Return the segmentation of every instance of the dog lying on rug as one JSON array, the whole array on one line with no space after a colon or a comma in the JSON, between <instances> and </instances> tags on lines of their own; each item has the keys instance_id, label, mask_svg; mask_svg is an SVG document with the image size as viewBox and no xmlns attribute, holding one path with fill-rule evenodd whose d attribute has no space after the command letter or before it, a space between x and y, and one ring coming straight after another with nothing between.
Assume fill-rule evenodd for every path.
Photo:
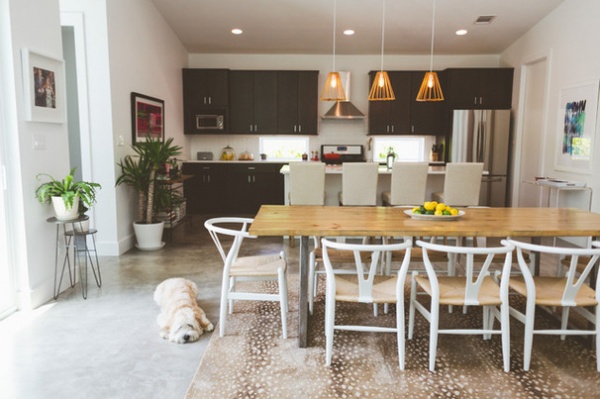
<instances>
[{"instance_id":1,"label":"dog lying on rug","mask_svg":"<svg viewBox=\"0 0 600 399\"><path fill-rule=\"evenodd\" d=\"M156 288L154 294L154 301L161 307L161 312L157 318L157 322L160 328L160 336L164 339L177 343L183 343L197 341L204 331L212 331L214 328L213 324L208 320L203 309L199 307L197 302L198 288L194 282L183 278L170 278L160 283Z\"/></svg>"}]
</instances>

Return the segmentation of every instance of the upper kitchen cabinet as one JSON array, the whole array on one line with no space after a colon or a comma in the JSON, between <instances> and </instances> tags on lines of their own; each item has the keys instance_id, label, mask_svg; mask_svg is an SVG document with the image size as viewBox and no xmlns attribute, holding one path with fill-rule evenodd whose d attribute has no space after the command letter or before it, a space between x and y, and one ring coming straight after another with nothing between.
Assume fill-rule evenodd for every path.
<instances>
[{"instance_id":1,"label":"upper kitchen cabinet","mask_svg":"<svg viewBox=\"0 0 600 399\"><path fill-rule=\"evenodd\" d=\"M229 71L229 114L230 125L229 132L235 134L277 134L277 71Z\"/></svg>"},{"instance_id":2,"label":"upper kitchen cabinet","mask_svg":"<svg viewBox=\"0 0 600 399\"><path fill-rule=\"evenodd\" d=\"M277 115L277 128L279 134L291 134L314 135L318 135L318 71L278 71Z\"/></svg>"},{"instance_id":3,"label":"upper kitchen cabinet","mask_svg":"<svg viewBox=\"0 0 600 399\"><path fill-rule=\"evenodd\" d=\"M229 71L226 69L186 69L182 70L183 82L184 124L184 134L212 133L221 133L227 131L227 123L226 119L228 104L228 77ZM199 115L220 115L225 118L223 128L213 128L201 125L197 117Z\"/></svg>"},{"instance_id":4,"label":"upper kitchen cabinet","mask_svg":"<svg viewBox=\"0 0 600 399\"><path fill-rule=\"evenodd\" d=\"M425 102L415 101L426 71L413 71L411 74L411 107L410 111L411 117L410 124L411 134L422 135L438 135L442 133L444 126L444 101L430 102ZM445 72L437 72L440 83L443 91L445 85Z\"/></svg>"},{"instance_id":5,"label":"upper kitchen cabinet","mask_svg":"<svg viewBox=\"0 0 600 399\"><path fill-rule=\"evenodd\" d=\"M460 68L458 69L447 69L447 82L448 90L446 96L449 103L453 108L478 109L510 109L512 105L513 68Z\"/></svg>"},{"instance_id":6,"label":"upper kitchen cabinet","mask_svg":"<svg viewBox=\"0 0 600 399\"><path fill-rule=\"evenodd\" d=\"M411 134L410 120L411 92L411 71L389 71L388 73L395 96L395 100L389 101L369 101L369 135L394 135ZM377 71L370 71L369 87L371 87Z\"/></svg>"}]
</instances>

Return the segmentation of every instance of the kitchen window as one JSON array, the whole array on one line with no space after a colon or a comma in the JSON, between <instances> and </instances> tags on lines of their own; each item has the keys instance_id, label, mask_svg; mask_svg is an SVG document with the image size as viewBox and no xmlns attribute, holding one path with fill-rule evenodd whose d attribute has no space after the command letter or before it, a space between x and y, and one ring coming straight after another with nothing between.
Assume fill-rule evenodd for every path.
<instances>
[{"instance_id":1,"label":"kitchen window","mask_svg":"<svg viewBox=\"0 0 600 399\"><path fill-rule=\"evenodd\" d=\"M425 161L425 148L427 148L425 142L426 141L425 137L410 136L406 137L373 137L372 145L373 150L372 154L374 162L385 163L390 147L396 155L395 161L412 161L414 162Z\"/></svg>"},{"instance_id":2,"label":"kitchen window","mask_svg":"<svg viewBox=\"0 0 600 399\"><path fill-rule=\"evenodd\" d=\"M303 154L309 154L309 137L261 137L259 140L259 149L261 154L266 154L267 160L288 161L301 160Z\"/></svg>"}]
</instances>

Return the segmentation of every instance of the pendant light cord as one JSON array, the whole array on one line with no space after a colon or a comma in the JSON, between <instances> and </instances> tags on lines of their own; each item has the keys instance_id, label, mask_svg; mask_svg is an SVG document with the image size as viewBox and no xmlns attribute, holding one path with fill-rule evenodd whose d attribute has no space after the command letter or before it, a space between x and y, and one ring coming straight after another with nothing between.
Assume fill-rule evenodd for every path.
<instances>
[{"instance_id":1,"label":"pendant light cord","mask_svg":"<svg viewBox=\"0 0 600 399\"><path fill-rule=\"evenodd\" d=\"M385 22L385 0L383 0L382 3L382 31L381 50L381 69L380 69L383 73L383 69L384 49L384 42Z\"/></svg>"},{"instance_id":2,"label":"pendant light cord","mask_svg":"<svg viewBox=\"0 0 600 399\"><path fill-rule=\"evenodd\" d=\"M435 26L435 19L436 1L434 0L431 2L433 3L432 18L431 42L430 65L430 72L432 72L433 68L433 58L434 46Z\"/></svg>"},{"instance_id":3,"label":"pendant light cord","mask_svg":"<svg viewBox=\"0 0 600 399\"><path fill-rule=\"evenodd\" d=\"M335 66L335 55L336 35L336 0L334 0L334 7L333 26L333 63L332 72L334 72L336 71Z\"/></svg>"}]
</instances>

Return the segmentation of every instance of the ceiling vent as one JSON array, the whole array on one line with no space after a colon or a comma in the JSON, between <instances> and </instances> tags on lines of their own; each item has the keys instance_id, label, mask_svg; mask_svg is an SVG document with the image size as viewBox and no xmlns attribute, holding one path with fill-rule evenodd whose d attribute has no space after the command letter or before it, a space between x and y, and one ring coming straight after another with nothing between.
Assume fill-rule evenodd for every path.
<instances>
[{"instance_id":1,"label":"ceiling vent","mask_svg":"<svg viewBox=\"0 0 600 399\"><path fill-rule=\"evenodd\" d=\"M481 25L490 24L492 21L497 16L493 15L488 15L490 16L479 16L476 20L474 24L477 25Z\"/></svg>"}]
</instances>

